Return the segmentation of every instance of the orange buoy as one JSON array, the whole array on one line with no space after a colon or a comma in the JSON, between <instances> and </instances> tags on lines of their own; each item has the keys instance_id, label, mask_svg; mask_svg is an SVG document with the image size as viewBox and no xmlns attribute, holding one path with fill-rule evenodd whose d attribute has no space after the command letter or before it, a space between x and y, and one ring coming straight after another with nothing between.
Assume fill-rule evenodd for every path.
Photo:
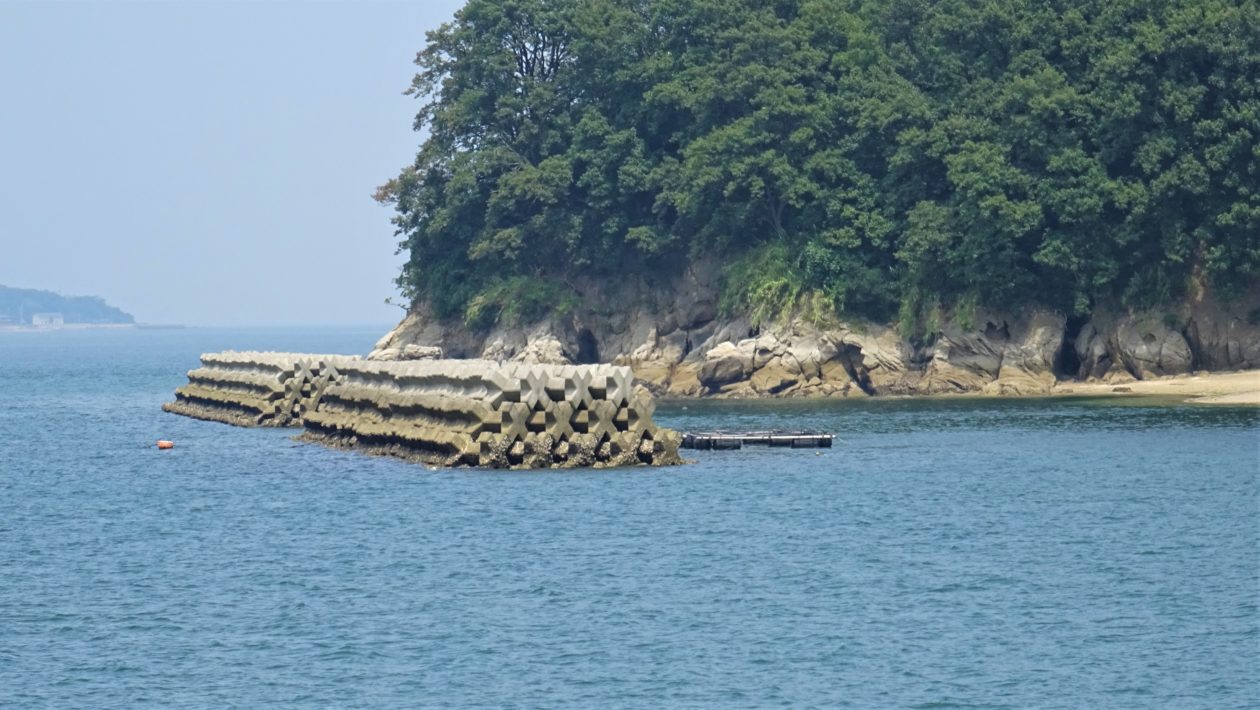
<instances>
[{"instance_id":1,"label":"orange buoy","mask_svg":"<svg viewBox=\"0 0 1260 710\"><path fill-rule=\"evenodd\" d=\"M170 449L174 447L174 442L167 440L157 440L157 449Z\"/></svg>"}]
</instances>

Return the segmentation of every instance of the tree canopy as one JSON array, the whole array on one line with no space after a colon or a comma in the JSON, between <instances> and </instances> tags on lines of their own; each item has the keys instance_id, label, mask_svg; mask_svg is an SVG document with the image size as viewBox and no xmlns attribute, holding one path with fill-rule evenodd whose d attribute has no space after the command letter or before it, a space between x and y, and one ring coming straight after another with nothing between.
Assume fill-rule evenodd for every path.
<instances>
[{"instance_id":1,"label":"tree canopy","mask_svg":"<svg viewBox=\"0 0 1260 710\"><path fill-rule=\"evenodd\" d=\"M378 191L378 198L394 204L402 249L410 255L399 281L406 296L429 301L440 315L485 322L533 304L541 310L572 297L564 283L571 274L618 275L674 268L703 255L721 254L730 271L722 302L730 309L769 314L793 308L807 296L844 313L912 319L931 306L1035 304L1085 314L1101 299L1140 306L1175 300L1196 277L1226 296L1257 281L1260 263L1260 9L1250 0L469 0L452 21L428 35L410 92L424 101L414 126L429 132L413 163Z\"/></svg>"}]
</instances>

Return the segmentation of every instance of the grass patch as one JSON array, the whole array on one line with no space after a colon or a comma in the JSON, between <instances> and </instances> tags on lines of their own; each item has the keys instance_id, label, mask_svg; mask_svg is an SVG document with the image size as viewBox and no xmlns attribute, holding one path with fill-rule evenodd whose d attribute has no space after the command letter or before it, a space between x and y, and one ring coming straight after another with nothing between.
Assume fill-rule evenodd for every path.
<instances>
[{"instance_id":1,"label":"grass patch","mask_svg":"<svg viewBox=\"0 0 1260 710\"><path fill-rule=\"evenodd\" d=\"M746 315L754 325L785 320L790 316L804 290L800 270L795 267L789 247L782 242L763 245L747 252L731 263L724 272L719 294L719 310L724 316Z\"/></svg>"},{"instance_id":2,"label":"grass patch","mask_svg":"<svg viewBox=\"0 0 1260 710\"><path fill-rule=\"evenodd\" d=\"M824 293L808 286L797 255L789 244L777 242L760 246L745 253L730 264L724 272L719 292L719 311L726 317L742 315L747 316L753 326L785 322L795 314L817 327L836 322L837 315L834 301Z\"/></svg>"},{"instance_id":3,"label":"grass patch","mask_svg":"<svg viewBox=\"0 0 1260 710\"><path fill-rule=\"evenodd\" d=\"M570 288L539 279L517 276L493 284L477 293L468 303L464 310L464 322L472 330L485 331L497 324L510 326L539 320L548 316L562 316L571 312L578 302Z\"/></svg>"}]
</instances>

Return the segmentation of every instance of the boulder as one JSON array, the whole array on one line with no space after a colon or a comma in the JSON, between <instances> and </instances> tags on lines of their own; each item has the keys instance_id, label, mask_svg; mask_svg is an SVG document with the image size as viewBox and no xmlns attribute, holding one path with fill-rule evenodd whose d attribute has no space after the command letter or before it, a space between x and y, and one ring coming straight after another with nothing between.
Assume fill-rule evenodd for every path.
<instances>
[{"instance_id":1,"label":"boulder","mask_svg":"<svg viewBox=\"0 0 1260 710\"><path fill-rule=\"evenodd\" d=\"M799 368L794 372L784 364L782 357L775 357L753 373L750 379L750 384L755 391L766 394L779 394L800 381Z\"/></svg>"},{"instance_id":2,"label":"boulder","mask_svg":"<svg viewBox=\"0 0 1260 710\"><path fill-rule=\"evenodd\" d=\"M444 353L442 348L435 346L424 346L413 344L408 344L402 348L399 359L404 360L439 360L444 358Z\"/></svg>"},{"instance_id":3,"label":"boulder","mask_svg":"<svg viewBox=\"0 0 1260 710\"><path fill-rule=\"evenodd\" d=\"M765 334L749 341L741 341L737 345L744 349L751 349L753 357L753 368L758 369L764 367L772 360L781 356L787 352L787 347L780 338L773 334Z\"/></svg>"},{"instance_id":4,"label":"boulder","mask_svg":"<svg viewBox=\"0 0 1260 710\"><path fill-rule=\"evenodd\" d=\"M660 394L667 390L671 384L673 373L673 366L658 360L631 362L618 359L617 364L629 364L635 374L635 379L654 394Z\"/></svg>"},{"instance_id":5,"label":"boulder","mask_svg":"<svg viewBox=\"0 0 1260 710\"><path fill-rule=\"evenodd\" d=\"M402 351L400 348L388 347L375 349L368 355L367 359L374 361L397 361L402 359Z\"/></svg>"},{"instance_id":6,"label":"boulder","mask_svg":"<svg viewBox=\"0 0 1260 710\"><path fill-rule=\"evenodd\" d=\"M723 342L708 351L697 375L700 382L712 391L733 383L744 380L754 371L754 353L751 347L739 347L729 342ZM751 341L741 341L742 345Z\"/></svg>"},{"instance_id":7,"label":"boulder","mask_svg":"<svg viewBox=\"0 0 1260 710\"><path fill-rule=\"evenodd\" d=\"M544 334L529 340L521 351L511 357L511 361L532 364L551 364L558 365L573 364L565 352L563 345L557 338L549 334Z\"/></svg>"},{"instance_id":8,"label":"boulder","mask_svg":"<svg viewBox=\"0 0 1260 710\"><path fill-rule=\"evenodd\" d=\"M1131 374L1140 379L1191 372L1193 363L1193 355L1186 338L1179 332L1170 327L1161 319L1149 315L1135 316L1131 315L1120 318L1109 340L1109 349Z\"/></svg>"},{"instance_id":9,"label":"boulder","mask_svg":"<svg viewBox=\"0 0 1260 710\"><path fill-rule=\"evenodd\" d=\"M515 350L510 346L501 338L486 341L479 359L494 361L507 361L515 354Z\"/></svg>"},{"instance_id":10,"label":"boulder","mask_svg":"<svg viewBox=\"0 0 1260 710\"><path fill-rule=\"evenodd\" d=\"M842 387L850 385L852 381L848 371L843 363L837 360L832 360L823 364L820 369L820 378L823 384L833 384Z\"/></svg>"},{"instance_id":11,"label":"boulder","mask_svg":"<svg viewBox=\"0 0 1260 710\"><path fill-rule=\"evenodd\" d=\"M682 362L673 368L665 395L676 397L687 397L699 395L704 388L699 379L699 364L692 362Z\"/></svg>"},{"instance_id":12,"label":"boulder","mask_svg":"<svg viewBox=\"0 0 1260 710\"><path fill-rule=\"evenodd\" d=\"M627 355L618 355L614 362L630 366L634 371L637 379L656 394L665 393L671 386L671 381L675 376L675 368L682 361L686 344L686 333L676 332L663 337L659 335L659 330L654 326L648 329L641 342Z\"/></svg>"}]
</instances>

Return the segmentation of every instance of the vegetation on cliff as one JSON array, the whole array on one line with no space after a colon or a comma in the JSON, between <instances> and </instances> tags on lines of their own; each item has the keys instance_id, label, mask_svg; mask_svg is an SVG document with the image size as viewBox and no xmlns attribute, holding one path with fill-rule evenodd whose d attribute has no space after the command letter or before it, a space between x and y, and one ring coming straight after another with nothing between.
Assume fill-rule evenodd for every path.
<instances>
[{"instance_id":1,"label":"vegetation on cliff","mask_svg":"<svg viewBox=\"0 0 1260 710\"><path fill-rule=\"evenodd\" d=\"M1034 303L1072 313L1086 313L1099 298L1144 307L1178 298L1194 277L1226 295L1257 281L1260 258L1260 6L1250 0L939 0L470 0L451 22L428 35L411 92L426 101L414 124L429 133L413 163L380 189L377 198L394 204L402 249L410 255L399 281L406 296L428 301L439 315L482 325L573 301L573 275L625 277L717 253L728 261L724 306L766 318L804 303L872 317L918 320L944 309Z\"/></svg>"}]
</instances>

